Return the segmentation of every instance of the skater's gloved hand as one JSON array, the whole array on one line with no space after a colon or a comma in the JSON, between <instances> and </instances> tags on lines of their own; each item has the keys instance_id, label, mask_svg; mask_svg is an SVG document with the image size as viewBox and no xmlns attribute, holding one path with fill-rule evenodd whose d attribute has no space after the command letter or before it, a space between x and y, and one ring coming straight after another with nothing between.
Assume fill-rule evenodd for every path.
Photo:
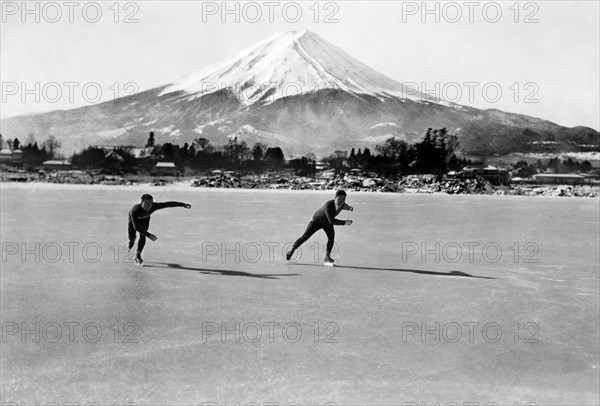
<instances>
[{"instance_id":1,"label":"skater's gloved hand","mask_svg":"<svg viewBox=\"0 0 600 406\"><path fill-rule=\"evenodd\" d=\"M156 241L157 239L157 238L154 234L150 233L148 235L148 239L149 237L152 241Z\"/></svg>"},{"instance_id":2,"label":"skater's gloved hand","mask_svg":"<svg viewBox=\"0 0 600 406\"><path fill-rule=\"evenodd\" d=\"M348 206L348 210L351 211L353 211L353 206Z\"/></svg>"},{"instance_id":3,"label":"skater's gloved hand","mask_svg":"<svg viewBox=\"0 0 600 406\"><path fill-rule=\"evenodd\" d=\"M345 220L345 225L348 226L352 224L354 222L351 220Z\"/></svg>"},{"instance_id":4,"label":"skater's gloved hand","mask_svg":"<svg viewBox=\"0 0 600 406\"><path fill-rule=\"evenodd\" d=\"M187 209L191 209L191 204L187 203L183 206L183 207Z\"/></svg>"}]
</instances>

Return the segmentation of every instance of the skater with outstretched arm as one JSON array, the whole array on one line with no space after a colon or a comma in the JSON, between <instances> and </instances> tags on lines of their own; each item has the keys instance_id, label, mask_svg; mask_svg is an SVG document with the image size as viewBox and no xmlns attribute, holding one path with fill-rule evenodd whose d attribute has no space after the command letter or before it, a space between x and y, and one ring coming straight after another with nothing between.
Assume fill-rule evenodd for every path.
<instances>
[{"instance_id":1,"label":"skater with outstretched arm","mask_svg":"<svg viewBox=\"0 0 600 406\"><path fill-rule=\"evenodd\" d=\"M135 260L136 264L143 265L141 254L146 242L146 238L156 241L157 237L148 231L149 227L151 214L160 209L175 207L183 207L187 209L191 208L191 204L175 201L171 201L159 203L153 201L153 197L147 193L141 196L141 203L136 204L130 209L128 217L128 227L129 251L133 248L136 237L136 233L140 233Z\"/></svg>"},{"instance_id":2,"label":"skater with outstretched arm","mask_svg":"<svg viewBox=\"0 0 600 406\"><path fill-rule=\"evenodd\" d=\"M334 261L330 256L334 243L335 234L334 225L351 225L353 220L339 220L334 218L343 210L353 211L353 207L346 204L346 192L342 190L338 190L335 195L335 199L327 201L322 207L315 212L304 233L294 244L290 251L286 253L286 260L290 260L296 250L305 242L317 231L321 229L325 231L328 239L324 261L324 265L333 265Z\"/></svg>"}]
</instances>

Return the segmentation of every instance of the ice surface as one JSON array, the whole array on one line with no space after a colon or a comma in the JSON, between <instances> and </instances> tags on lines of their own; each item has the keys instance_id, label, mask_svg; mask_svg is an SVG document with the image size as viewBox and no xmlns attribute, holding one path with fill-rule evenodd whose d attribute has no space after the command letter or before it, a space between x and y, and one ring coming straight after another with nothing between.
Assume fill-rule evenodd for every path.
<instances>
[{"instance_id":1,"label":"ice surface","mask_svg":"<svg viewBox=\"0 0 600 406\"><path fill-rule=\"evenodd\" d=\"M1 351L2 401L33 404L76 402L106 404L133 402L139 405L279 403L357 405L463 403L574 405L598 403L599 212L598 199L585 199L349 193L347 202L356 210L339 214L338 218L355 220L351 227L336 227L338 268L322 266L324 232L318 232L305 245L296 264L286 264L281 252L304 230L315 209L332 197L332 192L220 190L181 188L57 186L37 188L1 185L1 306L3 341ZM143 193L152 193L157 201L178 200L192 203L192 209L167 209L153 213L150 230L160 239L146 244L144 268L125 263L126 213ZM408 255L415 247L427 249L433 253ZM433 330L429 335L410 334L414 328ZM40 332L21 336L21 329L34 330L38 322ZM454 262L456 245L462 248L462 258ZM102 328L102 336L94 343L96 328ZM56 245L62 247L62 256L56 260ZM436 261L436 242L440 244L440 259ZM56 326L62 327L62 337L56 338ZM41 243L37 263L35 242ZM503 255L494 263L498 246ZM221 336L223 323L231 331ZM73 246L72 262L66 247ZM296 342L295 325L302 334ZM455 341L458 325L463 335ZM263 334L257 341L257 325ZM68 325L75 330L70 340Z\"/></svg>"}]
</instances>

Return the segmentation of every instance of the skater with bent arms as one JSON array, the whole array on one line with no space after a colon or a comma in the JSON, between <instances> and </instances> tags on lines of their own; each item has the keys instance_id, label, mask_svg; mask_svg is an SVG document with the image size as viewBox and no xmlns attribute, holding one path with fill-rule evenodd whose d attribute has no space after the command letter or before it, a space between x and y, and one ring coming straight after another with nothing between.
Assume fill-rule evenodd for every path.
<instances>
[{"instance_id":1,"label":"skater with bent arms","mask_svg":"<svg viewBox=\"0 0 600 406\"><path fill-rule=\"evenodd\" d=\"M346 204L346 192L342 190L338 190L335 195L335 199L327 201L322 207L315 212L304 233L294 244L291 250L286 253L286 260L289 261L296 250L314 234L317 230L324 229L328 239L326 249L326 254L324 258L324 265L333 266L335 261L330 256L334 243L335 234L334 225L351 225L353 220L339 220L334 218L343 210L353 211L353 207Z\"/></svg>"},{"instance_id":2,"label":"skater with bent arms","mask_svg":"<svg viewBox=\"0 0 600 406\"><path fill-rule=\"evenodd\" d=\"M155 203L152 196L148 194L144 194L141 198L141 203L136 204L130 209L128 217L128 226L129 250L133 249L137 233L140 234L137 247L135 262L140 265L143 265L141 254L146 242L146 238L156 241L157 237L148 231L149 227L151 214L160 209L175 207L183 207L189 210L192 206L188 203L173 201L159 203Z\"/></svg>"}]
</instances>

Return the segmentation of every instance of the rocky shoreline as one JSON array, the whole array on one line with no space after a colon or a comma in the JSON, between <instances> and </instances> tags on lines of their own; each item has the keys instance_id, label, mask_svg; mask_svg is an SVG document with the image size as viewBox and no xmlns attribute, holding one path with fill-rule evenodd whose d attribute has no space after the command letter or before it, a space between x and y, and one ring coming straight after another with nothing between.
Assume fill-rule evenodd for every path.
<instances>
[{"instance_id":1,"label":"rocky shoreline","mask_svg":"<svg viewBox=\"0 0 600 406\"><path fill-rule=\"evenodd\" d=\"M325 179L315 179L284 174L234 176L210 175L189 179L173 178L125 177L108 175L94 176L84 173L72 173L59 176L49 176L43 179L30 177L2 177L2 182L10 183L86 185L129 186L134 185L156 187L178 184L182 187L248 189L311 190L330 190L341 189L364 192L399 193L418 193L490 195L538 196L577 197L600 198L600 185L563 185L523 184L507 186L494 186L483 178L461 179L450 178L439 181L432 175L407 176L394 179L387 179L375 177L340 175Z\"/></svg>"},{"instance_id":2,"label":"rocky shoreline","mask_svg":"<svg viewBox=\"0 0 600 406\"><path fill-rule=\"evenodd\" d=\"M328 190L341 189L368 192L409 193L477 194L496 195L545 196L584 197L600 197L600 186L582 185L543 185L535 184L512 186L495 186L482 178L466 179L444 179L440 182L430 175L402 177L398 179L392 180L373 177L360 177L344 175L340 175L331 179L316 181L311 178L276 176L266 176L229 177L217 176L207 176L195 178L191 181L191 187L220 188L269 189L309 190Z\"/></svg>"}]
</instances>

